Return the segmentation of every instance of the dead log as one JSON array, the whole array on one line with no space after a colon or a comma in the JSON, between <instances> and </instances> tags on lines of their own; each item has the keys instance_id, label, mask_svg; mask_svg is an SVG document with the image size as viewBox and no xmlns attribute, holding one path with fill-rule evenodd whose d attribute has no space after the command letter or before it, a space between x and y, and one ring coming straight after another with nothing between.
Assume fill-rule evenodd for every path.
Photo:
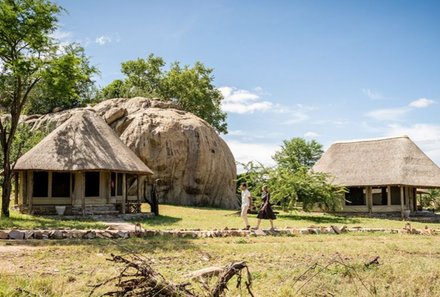
<instances>
[{"instance_id":1,"label":"dead log","mask_svg":"<svg viewBox=\"0 0 440 297\"><path fill-rule=\"evenodd\" d=\"M149 265L148 260L134 254L130 259L111 254L109 261L123 265L122 271L118 275L93 286L89 296L93 295L97 289L107 285L113 285L117 290L106 292L101 296L128 296L133 297L138 296L177 297L195 297L199 296L191 290L191 283L176 284L166 279ZM237 262L223 268L211 267L193 272L193 278L203 279L203 277L219 275L219 279L213 289L209 288L205 282L203 288L207 291L201 296L209 296L218 297L222 296L227 289L228 282L235 276L237 276L237 288L241 285L242 277L242 270L246 270L246 278L245 282L246 288L250 296L254 296L251 290L252 279L248 268L245 262Z\"/></svg>"},{"instance_id":2,"label":"dead log","mask_svg":"<svg viewBox=\"0 0 440 297\"><path fill-rule=\"evenodd\" d=\"M247 278L245 284L248 292L250 296L254 296L251 290L252 279L248 268L245 262L238 262L234 263L227 267L214 288L210 296L215 297L222 296L223 292L228 289L227 284L231 278L237 275L238 279L237 280L237 287L239 287L241 283L241 271L246 268Z\"/></svg>"}]
</instances>

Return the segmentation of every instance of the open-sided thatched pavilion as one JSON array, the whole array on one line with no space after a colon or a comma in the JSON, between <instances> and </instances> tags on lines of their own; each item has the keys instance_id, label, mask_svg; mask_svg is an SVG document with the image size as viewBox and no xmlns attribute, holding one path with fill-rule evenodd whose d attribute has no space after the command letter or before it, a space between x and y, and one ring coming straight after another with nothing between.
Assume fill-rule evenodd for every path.
<instances>
[{"instance_id":1,"label":"open-sided thatched pavilion","mask_svg":"<svg viewBox=\"0 0 440 297\"><path fill-rule=\"evenodd\" d=\"M347 187L346 199L343 212L401 212L402 216L405 210L416 211L416 198L417 188L440 188L440 168L407 136L382 139L333 143L312 169L316 172L323 172L329 174L333 179L333 183Z\"/></svg>"},{"instance_id":2,"label":"open-sided thatched pavilion","mask_svg":"<svg viewBox=\"0 0 440 297\"><path fill-rule=\"evenodd\" d=\"M85 110L74 115L67 121L53 131L38 144L19 159L16 164L15 169L19 177L19 192L18 203L21 211L32 213L55 213L55 206L66 206L66 214L101 214L135 212L140 211L140 202L142 194L140 178L149 175L153 172L125 145L103 119L90 110Z\"/></svg>"}]
</instances>

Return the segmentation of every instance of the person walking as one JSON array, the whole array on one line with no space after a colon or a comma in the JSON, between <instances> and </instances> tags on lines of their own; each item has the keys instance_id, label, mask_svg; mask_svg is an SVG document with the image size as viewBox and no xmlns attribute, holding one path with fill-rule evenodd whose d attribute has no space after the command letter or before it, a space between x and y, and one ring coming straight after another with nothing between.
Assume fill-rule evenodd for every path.
<instances>
[{"instance_id":1,"label":"person walking","mask_svg":"<svg viewBox=\"0 0 440 297\"><path fill-rule=\"evenodd\" d=\"M241 217L243 220L245 224L245 229L249 231L250 227L248 220L248 209L250 208L251 204L251 194L249 191L246 183L241 183L240 187L241 193L242 202L241 207Z\"/></svg>"},{"instance_id":2,"label":"person walking","mask_svg":"<svg viewBox=\"0 0 440 297\"><path fill-rule=\"evenodd\" d=\"M266 185L262 187L262 204L258 213L257 218L258 218L257 225L255 228L257 230L259 229L262 218L264 220L270 220L271 230L273 231L274 229L273 220L277 219L272 209L270 202L270 194L268 190L268 187Z\"/></svg>"}]
</instances>

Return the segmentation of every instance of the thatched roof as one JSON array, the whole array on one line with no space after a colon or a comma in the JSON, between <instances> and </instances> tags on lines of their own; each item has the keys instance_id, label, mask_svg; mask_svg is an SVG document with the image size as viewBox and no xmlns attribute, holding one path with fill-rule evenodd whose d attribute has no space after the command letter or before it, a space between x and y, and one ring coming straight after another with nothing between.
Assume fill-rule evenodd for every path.
<instances>
[{"instance_id":1,"label":"thatched roof","mask_svg":"<svg viewBox=\"0 0 440 297\"><path fill-rule=\"evenodd\" d=\"M345 186L374 186L399 185L414 186L424 188L440 187L440 168L407 136L382 139L335 143L327 150L313 168L314 172L324 172L329 174L334 177L334 183Z\"/></svg>"},{"instance_id":2,"label":"thatched roof","mask_svg":"<svg viewBox=\"0 0 440 297\"><path fill-rule=\"evenodd\" d=\"M77 113L68 120L53 131L34 147L20 158L16 163L15 170L37 170L60 171L84 171L105 170L130 173L143 174L152 174L152 171L124 144L110 127L93 111L87 109L82 112Z\"/></svg>"}]
</instances>

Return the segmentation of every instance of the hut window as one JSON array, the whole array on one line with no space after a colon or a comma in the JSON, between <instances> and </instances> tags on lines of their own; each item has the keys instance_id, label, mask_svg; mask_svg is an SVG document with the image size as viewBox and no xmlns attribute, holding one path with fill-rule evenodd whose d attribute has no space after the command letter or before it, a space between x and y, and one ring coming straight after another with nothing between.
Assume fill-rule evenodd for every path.
<instances>
[{"instance_id":1,"label":"hut window","mask_svg":"<svg viewBox=\"0 0 440 297\"><path fill-rule=\"evenodd\" d=\"M123 175L122 173L118 173L116 174L117 180L116 178L117 182L116 181L117 188L117 194L118 196L122 196L123 188Z\"/></svg>"},{"instance_id":2,"label":"hut window","mask_svg":"<svg viewBox=\"0 0 440 297\"><path fill-rule=\"evenodd\" d=\"M122 173L118 173L112 172L111 175L111 196L122 196L122 192L123 188L122 187L123 175Z\"/></svg>"},{"instance_id":3,"label":"hut window","mask_svg":"<svg viewBox=\"0 0 440 297\"><path fill-rule=\"evenodd\" d=\"M71 178L70 173L66 173L54 172L52 174L52 196L55 197L70 197Z\"/></svg>"},{"instance_id":4,"label":"hut window","mask_svg":"<svg viewBox=\"0 0 440 297\"><path fill-rule=\"evenodd\" d=\"M48 172L33 172L33 197L48 197Z\"/></svg>"},{"instance_id":5,"label":"hut window","mask_svg":"<svg viewBox=\"0 0 440 297\"><path fill-rule=\"evenodd\" d=\"M373 188L373 194L372 192L373 198L373 205L387 205L387 188L385 187L380 187L378 188Z\"/></svg>"},{"instance_id":6,"label":"hut window","mask_svg":"<svg viewBox=\"0 0 440 297\"><path fill-rule=\"evenodd\" d=\"M116 174L117 173L113 172L111 174L111 196L115 196L116 192Z\"/></svg>"},{"instance_id":7,"label":"hut window","mask_svg":"<svg viewBox=\"0 0 440 297\"><path fill-rule=\"evenodd\" d=\"M100 173L98 172L86 172L85 175L85 196L88 197L99 197L100 195Z\"/></svg>"},{"instance_id":8,"label":"hut window","mask_svg":"<svg viewBox=\"0 0 440 297\"><path fill-rule=\"evenodd\" d=\"M399 187L391 187L391 205L399 205L401 204L400 189Z\"/></svg>"},{"instance_id":9,"label":"hut window","mask_svg":"<svg viewBox=\"0 0 440 297\"><path fill-rule=\"evenodd\" d=\"M366 205L365 200L365 196L363 188L348 188L348 192L345 194L346 204L347 206L354 205Z\"/></svg>"}]
</instances>

